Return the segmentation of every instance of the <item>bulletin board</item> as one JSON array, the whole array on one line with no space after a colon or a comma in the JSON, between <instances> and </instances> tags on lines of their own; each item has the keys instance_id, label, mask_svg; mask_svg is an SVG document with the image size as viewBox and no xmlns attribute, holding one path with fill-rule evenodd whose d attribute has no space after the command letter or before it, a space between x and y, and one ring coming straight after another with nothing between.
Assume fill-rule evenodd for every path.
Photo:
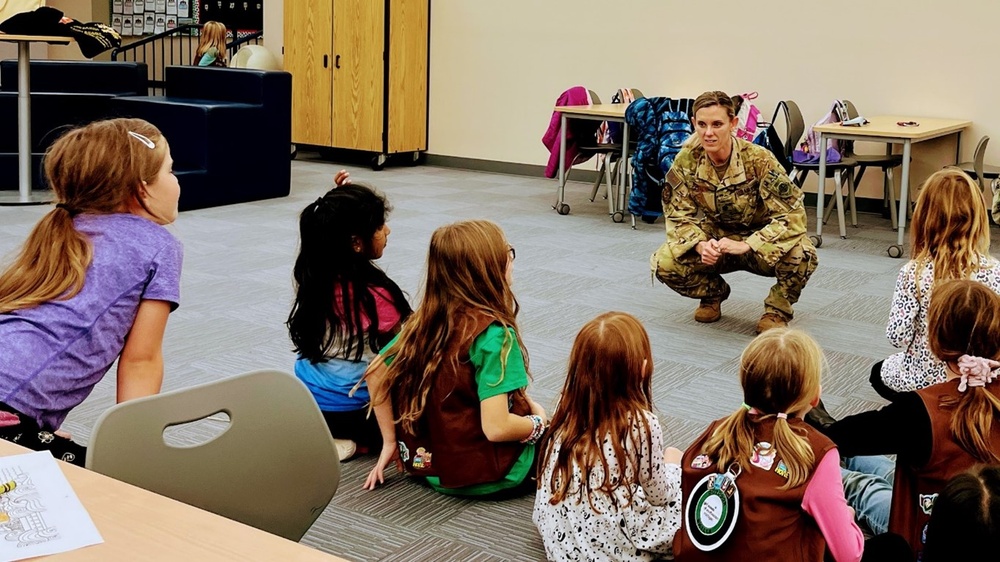
<instances>
[{"instance_id":1,"label":"bulletin board","mask_svg":"<svg viewBox=\"0 0 1000 562\"><path fill-rule=\"evenodd\" d=\"M218 21L226 25L227 29L241 36L250 33L261 30L263 26L263 0L111 0L111 26L123 36L137 36L158 34L181 25L203 23L209 21Z\"/></svg>"}]
</instances>

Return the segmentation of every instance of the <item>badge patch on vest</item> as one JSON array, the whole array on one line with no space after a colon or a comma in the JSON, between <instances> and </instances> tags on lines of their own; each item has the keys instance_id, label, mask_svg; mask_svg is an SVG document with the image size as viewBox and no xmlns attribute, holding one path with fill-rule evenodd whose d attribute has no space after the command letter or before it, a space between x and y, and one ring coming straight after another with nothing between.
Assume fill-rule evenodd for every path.
<instances>
[{"instance_id":1,"label":"badge patch on vest","mask_svg":"<svg viewBox=\"0 0 1000 562\"><path fill-rule=\"evenodd\" d=\"M410 457L410 453L408 448L403 441L398 441L397 443L400 457L403 462L409 461Z\"/></svg>"},{"instance_id":2,"label":"badge patch on vest","mask_svg":"<svg viewBox=\"0 0 1000 562\"><path fill-rule=\"evenodd\" d=\"M918 502L921 510L925 515L931 515L934 504L938 494L937 493L933 494L919 494Z\"/></svg>"},{"instance_id":3,"label":"badge patch on vest","mask_svg":"<svg viewBox=\"0 0 1000 562\"><path fill-rule=\"evenodd\" d=\"M685 527L692 543L701 551L712 551L723 545L734 529L740 510L740 497L735 481L741 472L740 466L734 463L726 472L707 475L697 483L688 498L684 516Z\"/></svg>"},{"instance_id":4,"label":"badge patch on vest","mask_svg":"<svg viewBox=\"0 0 1000 562\"><path fill-rule=\"evenodd\" d=\"M750 460L751 464L766 471L770 470L774 463L776 454L774 447L768 442L763 441L757 443L754 447Z\"/></svg>"},{"instance_id":5,"label":"badge patch on vest","mask_svg":"<svg viewBox=\"0 0 1000 562\"><path fill-rule=\"evenodd\" d=\"M431 469L431 461L432 455L430 452L426 451L424 447L419 447L416 451L412 464L414 469Z\"/></svg>"},{"instance_id":6,"label":"badge patch on vest","mask_svg":"<svg viewBox=\"0 0 1000 562\"><path fill-rule=\"evenodd\" d=\"M701 470L709 467L712 463L711 459L706 454L702 454L697 456L692 460L691 464L691 468L697 469Z\"/></svg>"},{"instance_id":7,"label":"badge patch on vest","mask_svg":"<svg viewBox=\"0 0 1000 562\"><path fill-rule=\"evenodd\" d=\"M775 467L775 473L784 478L788 479L789 475L787 467L783 461L779 461Z\"/></svg>"}]
</instances>

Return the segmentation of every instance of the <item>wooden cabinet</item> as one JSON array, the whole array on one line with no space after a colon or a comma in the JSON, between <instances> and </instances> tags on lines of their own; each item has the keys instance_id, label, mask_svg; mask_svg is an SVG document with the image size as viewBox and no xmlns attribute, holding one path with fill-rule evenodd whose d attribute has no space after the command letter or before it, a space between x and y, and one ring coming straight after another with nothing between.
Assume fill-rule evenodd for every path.
<instances>
[{"instance_id":1,"label":"wooden cabinet","mask_svg":"<svg viewBox=\"0 0 1000 562\"><path fill-rule=\"evenodd\" d=\"M297 0L284 3L284 69L292 74L292 139L294 143L374 152L373 167L380 168L389 154L413 153L413 158L427 149L428 56L429 0Z\"/></svg>"}]
</instances>

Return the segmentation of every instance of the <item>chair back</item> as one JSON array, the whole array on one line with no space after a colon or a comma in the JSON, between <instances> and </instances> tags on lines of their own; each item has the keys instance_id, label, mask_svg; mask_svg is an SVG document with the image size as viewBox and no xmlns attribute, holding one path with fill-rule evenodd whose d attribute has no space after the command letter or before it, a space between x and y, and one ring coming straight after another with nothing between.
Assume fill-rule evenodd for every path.
<instances>
[{"instance_id":1,"label":"chair back","mask_svg":"<svg viewBox=\"0 0 1000 562\"><path fill-rule=\"evenodd\" d=\"M588 92L591 100L591 104L593 105L597 105L602 103L602 102L598 94L593 90L588 89Z\"/></svg>"},{"instance_id":2,"label":"chair back","mask_svg":"<svg viewBox=\"0 0 1000 562\"><path fill-rule=\"evenodd\" d=\"M784 100L784 113L786 121L786 133L784 141L784 152L788 161L792 162L792 153L805 131L804 119L800 109L794 101L788 100Z\"/></svg>"},{"instance_id":3,"label":"chair back","mask_svg":"<svg viewBox=\"0 0 1000 562\"><path fill-rule=\"evenodd\" d=\"M266 370L246 373L197 386L120 403L107 410L96 423L88 449L86 466L94 471L272 533L297 542L327 506L339 485L340 469L336 448L324 419L308 389L294 376L278 371ZM206 442L190 446L171 446L164 441L164 431L171 426L192 422L221 413L229 415L230 423L223 432Z\"/></svg>"},{"instance_id":4,"label":"chair back","mask_svg":"<svg viewBox=\"0 0 1000 562\"><path fill-rule=\"evenodd\" d=\"M975 150L973 162L973 168L975 172L977 181L983 193L986 193L984 174L984 162L986 149L990 138L988 135L984 135L979 141Z\"/></svg>"}]
</instances>

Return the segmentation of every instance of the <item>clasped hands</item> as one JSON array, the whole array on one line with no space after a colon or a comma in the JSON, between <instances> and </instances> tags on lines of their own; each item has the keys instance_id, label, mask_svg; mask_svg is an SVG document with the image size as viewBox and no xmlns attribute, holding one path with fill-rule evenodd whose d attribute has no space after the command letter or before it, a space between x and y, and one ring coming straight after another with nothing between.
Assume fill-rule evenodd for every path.
<instances>
[{"instance_id":1,"label":"clasped hands","mask_svg":"<svg viewBox=\"0 0 1000 562\"><path fill-rule=\"evenodd\" d=\"M734 240L727 238L722 238L717 240L713 239L699 242L695 247L702 259L702 263L706 265L715 265L723 254L741 255L746 253L752 249L746 242Z\"/></svg>"}]
</instances>

